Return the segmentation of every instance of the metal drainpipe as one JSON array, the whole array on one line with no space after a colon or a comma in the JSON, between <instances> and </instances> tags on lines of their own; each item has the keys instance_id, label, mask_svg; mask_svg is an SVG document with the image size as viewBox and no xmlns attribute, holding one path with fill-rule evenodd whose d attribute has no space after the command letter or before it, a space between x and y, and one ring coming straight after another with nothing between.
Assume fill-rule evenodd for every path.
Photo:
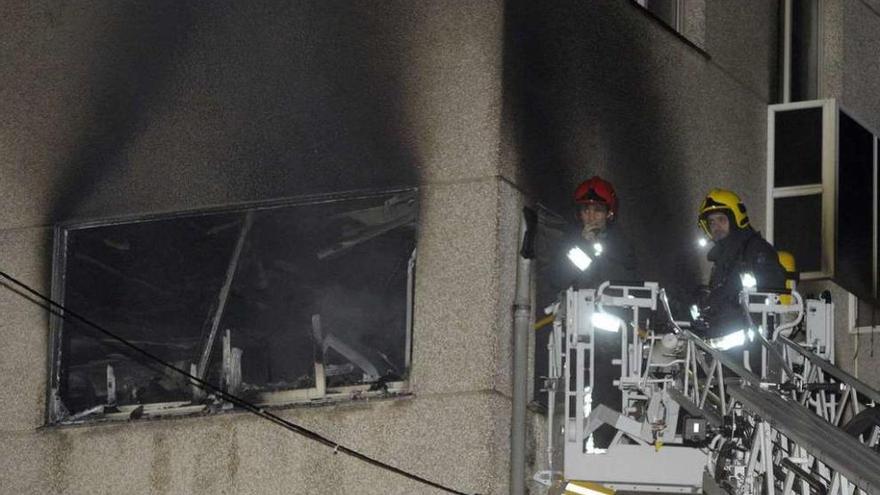
<instances>
[{"instance_id":1,"label":"metal drainpipe","mask_svg":"<svg viewBox=\"0 0 880 495\"><path fill-rule=\"evenodd\" d=\"M510 495L525 495L525 464L527 384L527 361L528 333L531 320L530 289L530 278L531 260L523 255L526 249L522 249L518 255L516 292L514 306L514 319L512 401L510 477ZM525 241L527 229L527 221L524 213L521 221L520 232L520 240Z\"/></svg>"}]
</instances>

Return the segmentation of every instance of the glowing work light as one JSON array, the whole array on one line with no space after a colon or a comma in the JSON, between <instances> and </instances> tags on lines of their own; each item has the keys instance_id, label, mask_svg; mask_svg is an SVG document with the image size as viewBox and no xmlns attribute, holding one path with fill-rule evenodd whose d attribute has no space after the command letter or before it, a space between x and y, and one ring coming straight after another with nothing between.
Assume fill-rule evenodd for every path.
<instances>
[{"instance_id":1,"label":"glowing work light","mask_svg":"<svg viewBox=\"0 0 880 495\"><path fill-rule=\"evenodd\" d=\"M753 274L749 272L746 272L741 275L742 288L750 290L756 288L757 284L757 280Z\"/></svg>"},{"instance_id":2,"label":"glowing work light","mask_svg":"<svg viewBox=\"0 0 880 495\"><path fill-rule=\"evenodd\" d=\"M728 350L737 347L742 346L746 340L746 332L743 330L738 330L721 337L713 339L708 341L709 346L722 351Z\"/></svg>"},{"instance_id":3,"label":"glowing work light","mask_svg":"<svg viewBox=\"0 0 880 495\"><path fill-rule=\"evenodd\" d=\"M585 271L591 265L593 260L583 250L576 246L569 251L567 255L570 260L582 271Z\"/></svg>"},{"instance_id":4,"label":"glowing work light","mask_svg":"<svg viewBox=\"0 0 880 495\"><path fill-rule=\"evenodd\" d=\"M592 247L593 247L594 253L597 256L601 255L603 251L603 247L602 244L597 242L598 243L594 243Z\"/></svg>"},{"instance_id":5,"label":"glowing work light","mask_svg":"<svg viewBox=\"0 0 880 495\"><path fill-rule=\"evenodd\" d=\"M601 330L612 332L618 332L622 321L618 318L610 314L602 312L594 312L591 317L591 322L594 327Z\"/></svg>"},{"instance_id":6,"label":"glowing work light","mask_svg":"<svg viewBox=\"0 0 880 495\"><path fill-rule=\"evenodd\" d=\"M700 237L697 241L698 246L701 248L705 248L708 244L708 242L706 238L702 237Z\"/></svg>"}]
</instances>

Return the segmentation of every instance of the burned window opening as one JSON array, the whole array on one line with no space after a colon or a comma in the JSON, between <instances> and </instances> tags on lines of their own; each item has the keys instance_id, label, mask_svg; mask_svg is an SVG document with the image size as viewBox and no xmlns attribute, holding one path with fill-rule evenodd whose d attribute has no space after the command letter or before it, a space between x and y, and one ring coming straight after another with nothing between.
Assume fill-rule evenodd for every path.
<instances>
[{"instance_id":1,"label":"burned window opening","mask_svg":"<svg viewBox=\"0 0 880 495\"><path fill-rule=\"evenodd\" d=\"M165 360L247 400L264 405L318 402L406 392L410 360L412 295L418 204L416 190L398 190L211 212L186 213L133 221L70 225L59 228L54 295L69 308ZM48 418L50 424L197 413L229 407L180 376L131 355L94 330L56 319L53 326L53 363Z\"/></svg>"}]
</instances>

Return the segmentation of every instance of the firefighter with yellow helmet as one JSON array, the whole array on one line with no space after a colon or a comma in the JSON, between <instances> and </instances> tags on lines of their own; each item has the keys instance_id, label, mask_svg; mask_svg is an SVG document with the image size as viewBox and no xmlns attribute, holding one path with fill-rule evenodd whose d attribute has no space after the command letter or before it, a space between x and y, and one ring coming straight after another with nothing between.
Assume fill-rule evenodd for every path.
<instances>
[{"instance_id":1,"label":"firefighter with yellow helmet","mask_svg":"<svg viewBox=\"0 0 880 495\"><path fill-rule=\"evenodd\" d=\"M707 255L712 267L707 295L702 306L702 315L708 324L707 337L718 337L729 331L743 328L744 316L739 301L739 295L745 284L751 284L759 290L765 289L776 290L785 289L786 271L780 263L776 251L760 234L751 227L746 208L741 200L734 192L723 189L711 189L700 206L698 224L714 245Z\"/></svg>"}]
</instances>

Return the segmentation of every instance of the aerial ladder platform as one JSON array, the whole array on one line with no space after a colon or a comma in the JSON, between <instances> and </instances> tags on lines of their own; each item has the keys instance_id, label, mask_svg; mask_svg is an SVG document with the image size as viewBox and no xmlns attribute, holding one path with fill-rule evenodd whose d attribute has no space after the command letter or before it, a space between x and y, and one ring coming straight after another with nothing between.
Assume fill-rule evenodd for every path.
<instances>
[{"instance_id":1,"label":"aerial ladder platform","mask_svg":"<svg viewBox=\"0 0 880 495\"><path fill-rule=\"evenodd\" d=\"M606 282L595 290L569 290L547 311L554 315L547 378L547 469L534 476L552 494L602 494L627 491L662 493L880 495L880 392L835 366L833 356L833 302L803 298L796 290L782 293L746 289L739 295L747 325L719 337L704 338L686 322L673 321L665 292L657 283L619 284ZM598 429L613 427L613 438L605 445L596 445ZM613 380L614 401L597 395L606 380ZM610 335L620 343L611 357L606 344ZM611 372L598 362L611 359Z\"/></svg>"}]
</instances>

